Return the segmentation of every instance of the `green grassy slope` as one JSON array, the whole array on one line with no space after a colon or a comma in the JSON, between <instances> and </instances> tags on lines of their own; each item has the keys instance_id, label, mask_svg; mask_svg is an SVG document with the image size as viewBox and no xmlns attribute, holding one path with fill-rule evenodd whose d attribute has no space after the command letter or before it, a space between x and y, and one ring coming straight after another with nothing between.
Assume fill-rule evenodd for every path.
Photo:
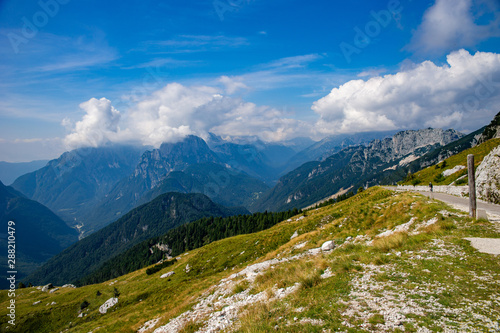
<instances>
[{"instance_id":1,"label":"green grassy slope","mask_svg":"<svg viewBox=\"0 0 500 333\"><path fill-rule=\"evenodd\" d=\"M457 179L467 174L467 155L472 154L475 156L475 167L477 168L485 156L494 148L500 145L500 139L491 139L475 147L463 151L446 159L442 162L434 166L431 166L415 173L405 179L405 180L399 183L402 185L415 185L419 184L426 185L430 182L436 185L449 185L457 181ZM465 168L446 177L441 177L439 176L443 171L451 169L460 165L465 167ZM463 179L462 181L458 181L457 185L467 185L467 179Z\"/></svg>"},{"instance_id":2,"label":"green grassy slope","mask_svg":"<svg viewBox=\"0 0 500 333\"><path fill-rule=\"evenodd\" d=\"M32 288L17 290L15 332L135 332L153 318L157 322L141 332L150 332L175 318L181 326L171 332L193 332L219 318L227 317L237 330L243 332L316 332L342 330L351 332L370 331L415 331L424 327L432 331L451 329L459 331L492 331L500 318L500 265L494 256L477 252L462 237L484 237L499 238L500 234L486 221L474 221L443 204L412 193L396 193L378 188L371 188L343 202L307 212L305 217L297 216L261 232L221 240L180 256L176 264L149 276L143 269L104 283L77 288L61 288L52 294ZM98 313L99 306L112 296L115 288L120 292L118 304L105 314ZM0 292L0 326L3 331L7 326L6 307L9 300L6 292ZM306 255L309 250L319 247L327 240L334 240L338 247L330 252ZM81 316L77 316L83 301L90 303ZM255 274L243 268L260 262L260 268L252 266ZM175 271L171 277L160 279L161 274ZM231 309L235 309L236 318L231 318Z\"/></svg>"},{"instance_id":3,"label":"green grassy slope","mask_svg":"<svg viewBox=\"0 0 500 333\"><path fill-rule=\"evenodd\" d=\"M35 284L45 284L49 283L60 284L73 283L100 267L103 263L145 240L165 234L169 230L183 224L197 220L203 217L214 216L229 216L234 215L234 210L216 204L203 194L186 194L173 192L160 195L150 202L134 209L112 224L79 241L52 258L48 262L26 278L26 281Z\"/></svg>"}]
</instances>

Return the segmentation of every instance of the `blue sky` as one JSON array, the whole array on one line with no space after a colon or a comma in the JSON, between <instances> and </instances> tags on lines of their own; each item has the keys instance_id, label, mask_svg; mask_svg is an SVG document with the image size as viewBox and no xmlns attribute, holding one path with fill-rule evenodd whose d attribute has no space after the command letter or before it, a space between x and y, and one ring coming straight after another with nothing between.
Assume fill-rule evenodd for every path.
<instances>
[{"instance_id":1,"label":"blue sky","mask_svg":"<svg viewBox=\"0 0 500 333\"><path fill-rule=\"evenodd\" d=\"M113 142L135 142L154 145L179 139L188 134L205 135L209 131L225 136L255 135L266 141L286 140L300 135L317 139L338 133L428 127L451 127L468 132L488 123L499 110L500 73L499 4L497 0L365 1L240 0L192 1L85 1L63 0L22 1L6 0L0 4L0 160L21 161L55 157L64 150L89 145L96 146Z\"/></svg>"}]
</instances>

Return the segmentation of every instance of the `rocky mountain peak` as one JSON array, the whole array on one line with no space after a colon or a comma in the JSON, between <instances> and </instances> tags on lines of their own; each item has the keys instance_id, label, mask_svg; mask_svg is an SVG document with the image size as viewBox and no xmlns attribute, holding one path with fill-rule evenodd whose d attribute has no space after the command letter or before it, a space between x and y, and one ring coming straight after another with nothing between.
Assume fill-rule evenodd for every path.
<instances>
[{"instance_id":1,"label":"rocky mountain peak","mask_svg":"<svg viewBox=\"0 0 500 333\"><path fill-rule=\"evenodd\" d=\"M173 171L181 171L191 165L199 163L221 163L215 153L211 150L203 139L189 134L183 141L175 143L163 143L160 148L145 152L142 156L140 161L135 170L134 177L141 177L149 181L148 188L154 188L168 174Z\"/></svg>"},{"instance_id":2,"label":"rocky mountain peak","mask_svg":"<svg viewBox=\"0 0 500 333\"><path fill-rule=\"evenodd\" d=\"M437 129L427 128L428 129L402 131L395 134L391 140L394 153L399 156L404 156L410 154L418 148L438 144L443 146L452 142L464 136L463 134L452 129L445 130L438 128Z\"/></svg>"}]
</instances>

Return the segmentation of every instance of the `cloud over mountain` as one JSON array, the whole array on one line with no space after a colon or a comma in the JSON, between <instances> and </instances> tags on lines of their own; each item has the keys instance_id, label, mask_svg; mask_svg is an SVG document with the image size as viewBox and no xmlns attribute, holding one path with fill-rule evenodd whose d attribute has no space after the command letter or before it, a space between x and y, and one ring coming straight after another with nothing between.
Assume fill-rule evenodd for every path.
<instances>
[{"instance_id":1,"label":"cloud over mountain","mask_svg":"<svg viewBox=\"0 0 500 333\"><path fill-rule=\"evenodd\" d=\"M119 135L119 124L121 116L120 112L113 107L108 99L104 98L99 99L93 98L88 101L80 104L80 108L86 112L82 119L76 123L71 134L67 135L65 139L65 144L70 147L87 146L97 147L109 141L115 141ZM68 119L63 119L63 125L70 126Z\"/></svg>"},{"instance_id":2,"label":"cloud over mountain","mask_svg":"<svg viewBox=\"0 0 500 333\"><path fill-rule=\"evenodd\" d=\"M137 141L143 144L157 147L164 142L175 142L190 134L206 137L210 131L220 135L239 136L245 136L256 135L266 141L277 141L295 137L299 126L301 132L310 131L310 126L302 122L287 117L284 112L265 106L258 106L240 99L222 95L219 89L207 86L185 86L178 83L171 83L147 97L130 108L123 116L111 105L111 101L104 98L98 100L94 98L80 105L86 113L81 120L76 123L71 132L65 139L66 144L72 148L82 146L97 146L109 142Z\"/></svg>"},{"instance_id":3,"label":"cloud over mountain","mask_svg":"<svg viewBox=\"0 0 500 333\"><path fill-rule=\"evenodd\" d=\"M500 58L500 54L478 52L472 55L464 49L447 55L447 64L439 65L426 61L394 74L374 77L367 80L352 80L334 89L326 96L315 102L311 108L321 117L315 126L318 131L325 134L427 127L459 127L474 126L470 129L478 128L489 120L497 111L500 104Z\"/></svg>"}]
</instances>

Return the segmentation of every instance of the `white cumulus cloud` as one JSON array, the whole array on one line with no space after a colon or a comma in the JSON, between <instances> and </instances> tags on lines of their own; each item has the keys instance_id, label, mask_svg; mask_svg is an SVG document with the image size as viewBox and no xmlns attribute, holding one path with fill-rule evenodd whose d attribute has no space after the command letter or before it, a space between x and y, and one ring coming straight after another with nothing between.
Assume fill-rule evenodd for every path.
<instances>
[{"instance_id":1,"label":"white cumulus cloud","mask_svg":"<svg viewBox=\"0 0 500 333\"><path fill-rule=\"evenodd\" d=\"M367 80L352 80L334 89L326 96L315 102L311 108L320 116L315 128L320 132L326 134L429 127L451 127L469 129L476 129L489 122L500 107L500 54L478 52L472 55L464 49L447 55L447 64L440 66L428 61L417 64L406 70L394 74L374 77Z\"/></svg>"},{"instance_id":2,"label":"white cumulus cloud","mask_svg":"<svg viewBox=\"0 0 500 333\"><path fill-rule=\"evenodd\" d=\"M148 96L130 108L122 117L107 99L92 99L80 105L86 113L81 120L77 122L72 131L64 140L70 147L87 146L96 146L111 142L135 141L143 144L158 147L164 142L176 142L190 134L206 137L209 132L226 136L257 136L266 141L276 141L293 138L299 133L311 133L311 126L303 122L288 117L287 113L265 106L258 106L238 98L223 96L223 92L217 88L206 86L185 86L178 83L171 83ZM63 125L68 127L68 121L64 120Z\"/></svg>"},{"instance_id":3,"label":"white cumulus cloud","mask_svg":"<svg viewBox=\"0 0 500 333\"><path fill-rule=\"evenodd\" d=\"M66 136L64 142L70 148L74 148L82 146L89 146L96 147L104 144L110 141L116 141L120 135L119 121L121 117L120 112L111 105L111 101L105 98L98 99L93 98L88 101L80 104L80 108L86 112L82 119L76 123L70 134ZM66 127L70 126L68 120L64 118L62 125Z\"/></svg>"},{"instance_id":4,"label":"white cumulus cloud","mask_svg":"<svg viewBox=\"0 0 500 333\"><path fill-rule=\"evenodd\" d=\"M498 37L500 32L499 25L500 21L498 1L492 0L436 0L436 3L425 12L421 25L417 29L408 48L413 51L423 54L443 54L449 51L456 50L462 47L470 47L474 46L481 41L493 37ZM479 19L489 21L482 24L478 24ZM493 14L493 19L486 16Z\"/></svg>"}]
</instances>

